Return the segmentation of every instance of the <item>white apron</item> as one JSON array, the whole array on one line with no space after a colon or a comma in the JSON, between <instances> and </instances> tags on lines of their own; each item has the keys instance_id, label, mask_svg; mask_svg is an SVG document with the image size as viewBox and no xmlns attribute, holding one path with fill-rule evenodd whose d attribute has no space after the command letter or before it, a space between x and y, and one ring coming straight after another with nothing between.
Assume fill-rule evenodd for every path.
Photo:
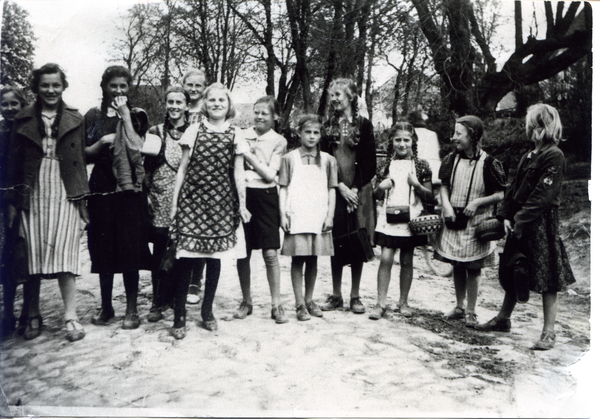
<instances>
[{"instance_id":1,"label":"white apron","mask_svg":"<svg viewBox=\"0 0 600 419\"><path fill-rule=\"evenodd\" d=\"M299 150L292 151L293 159L293 174L288 187L288 194L286 208L286 213L290 219L290 234L300 234L304 233L321 234L323 226L328 210L328 183L326 169L315 164L305 165L302 161Z\"/></svg>"}]
</instances>

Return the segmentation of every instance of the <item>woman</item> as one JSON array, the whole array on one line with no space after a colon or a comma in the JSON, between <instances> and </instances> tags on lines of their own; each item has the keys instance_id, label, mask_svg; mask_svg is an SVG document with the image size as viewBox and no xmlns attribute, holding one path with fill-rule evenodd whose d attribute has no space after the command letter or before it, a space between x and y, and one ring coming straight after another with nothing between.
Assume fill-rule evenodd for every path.
<instances>
[{"instance_id":1,"label":"woman","mask_svg":"<svg viewBox=\"0 0 600 419\"><path fill-rule=\"evenodd\" d=\"M9 140L15 117L19 111L27 105L27 101L21 89L8 85L0 89L0 113L4 119L0 123L0 189L0 245L0 282L3 286L3 311L0 326L0 331L2 338L15 330L16 324L14 313L14 301L19 280L25 280L27 267L18 257L23 255L17 255L18 240L18 222L13 222L12 228L7 228L7 204L3 192L7 186ZM23 307L19 326L24 331L27 315L27 308Z\"/></svg>"},{"instance_id":2,"label":"woman","mask_svg":"<svg viewBox=\"0 0 600 419\"><path fill-rule=\"evenodd\" d=\"M372 246L375 222L373 191L371 181L376 173L376 154L372 122L358 114L358 91L356 85L352 80L340 78L333 81L329 88L329 109L330 117L325 124L325 136L322 149L335 157L338 167L338 186L337 190L333 232L334 239L358 228L366 228ZM352 282L350 297L350 309L355 313L360 314L365 312L365 308L360 298L359 291L363 261L349 261L346 255L336 253L331 259L333 293L320 309L328 311L343 307L343 302L341 285L344 265L351 263Z\"/></svg>"},{"instance_id":3,"label":"woman","mask_svg":"<svg viewBox=\"0 0 600 419\"><path fill-rule=\"evenodd\" d=\"M132 79L128 70L120 66L111 66L106 69L102 76L101 85L103 92L101 107L90 109L85 116L86 138L86 154L88 163L95 163L89 182L91 194L89 201L90 223L88 234L90 255L92 263L92 273L99 273L102 305L100 310L92 319L92 324L105 325L116 315L112 306L112 293L114 273L122 273L126 294L127 306L122 329L136 329L140 323L137 311L137 296L140 269L150 269L150 255L147 236L148 225L146 196L141 189L144 173L140 154L143 141L141 137L148 125L143 110L130 109L128 95Z\"/></svg>"},{"instance_id":4,"label":"woman","mask_svg":"<svg viewBox=\"0 0 600 419\"><path fill-rule=\"evenodd\" d=\"M79 248L82 229L82 220L87 223L88 217L84 198L89 193L85 163L84 148L85 140L83 118L77 111L63 102L62 95L68 85L64 71L58 65L49 63L33 71L30 87L36 98L35 104L25 108L16 116L10 141L9 160L9 183L13 189L9 192L9 227L14 222L18 210L20 217L19 233L27 241L29 279L25 285L25 296L28 312L27 326L24 335L26 340L34 339L42 333L42 319L39 309L40 278L57 278L65 307L66 336L71 342L83 339L85 332L78 319L76 311L76 289L75 278L80 272Z\"/></svg>"},{"instance_id":5,"label":"woman","mask_svg":"<svg viewBox=\"0 0 600 419\"><path fill-rule=\"evenodd\" d=\"M532 349L547 350L554 347L556 338L555 325L558 307L557 293L575 281L565 249L558 232L559 228L558 209L560 202L560 192L565 170L565 158L562 152L557 146L562 139L562 125L557 109L545 104L536 104L529 108L526 117L526 133L535 145L535 149L522 157L515 178L498 210L497 218L503 223L508 237L506 247L515 246L522 252L529 262L529 289L542 294L544 321L541 337ZM476 330L509 332L511 327L511 315L516 303L516 295L512 292L505 292L504 300L498 315L486 323L477 326Z\"/></svg>"},{"instance_id":6,"label":"woman","mask_svg":"<svg viewBox=\"0 0 600 419\"><path fill-rule=\"evenodd\" d=\"M440 195L445 223L436 240L434 258L452 264L457 306L445 315L446 319L465 319L466 327L473 327L478 323L475 308L477 300L480 276L482 267L494 266L495 242L480 242L474 234L478 224L492 216L494 204L503 199L506 179L501 163L494 159L481 149L480 145L484 130L482 121L478 117L469 115L457 119L452 140L456 148L454 152L445 157L440 168L439 176L441 181ZM465 309L465 296L468 303Z\"/></svg>"}]
</instances>

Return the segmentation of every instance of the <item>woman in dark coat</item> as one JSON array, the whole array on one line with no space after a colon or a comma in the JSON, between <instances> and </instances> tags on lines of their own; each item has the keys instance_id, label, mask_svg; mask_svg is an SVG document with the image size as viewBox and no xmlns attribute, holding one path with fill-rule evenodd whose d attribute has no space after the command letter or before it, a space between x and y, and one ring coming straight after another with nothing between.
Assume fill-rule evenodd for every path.
<instances>
[{"instance_id":1,"label":"woman in dark coat","mask_svg":"<svg viewBox=\"0 0 600 419\"><path fill-rule=\"evenodd\" d=\"M564 246L558 233L559 227L558 210L560 203L560 192L565 170L565 158L561 150L557 147L562 135L562 125L557 110L549 105L537 104L529 108L526 118L526 135L535 143L535 149L522 157L518 167L517 175L499 208L497 218L503 223L508 237L504 252L517 248L527 259L529 266L529 289L542 294L544 321L541 337L532 349L547 350L555 346L555 325L558 307L557 293L575 281ZM486 323L476 326L476 330L509 332L511 328L511 315L517 301L515 291L510 289L505 294L503 304L498 315Z\"/></svg>"},{"instance_id":2,"label":"woman in dark coat","mask_svg":"<svg viewBox=\"0 0 600 419\"><path fill-rule=\"evenodd\" d=\"M372 246L375 226L375 217L373 191L371 181L376 173L376 150L372 122L358 114L358 91L356 85L352 80L340 78L333 81L329 88L330 117L325 124L325 133L322 149L335 157L338 164L338 173L339 185L337 189L333 233L334 239L358 228L366 228ZM333 293L321 309L328 311L343 307L343 302L341 285L344 264L351 264L352 283L350 297L350 309L355 313L360 314L365 312L365 308L360 299L359 290L363 261L349 261L347 255L337 253L331 258Z\"/></svg>"}]
</instances>

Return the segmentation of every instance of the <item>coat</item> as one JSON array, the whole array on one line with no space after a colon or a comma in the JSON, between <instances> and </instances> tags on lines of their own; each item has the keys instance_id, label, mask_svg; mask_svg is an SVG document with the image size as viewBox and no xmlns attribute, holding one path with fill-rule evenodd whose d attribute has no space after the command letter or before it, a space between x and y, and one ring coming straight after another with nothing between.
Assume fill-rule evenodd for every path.
<instances>
[{"instance_id":1,"label":"coat","mask_svg":"<svg viewBox=\"0 0 600 419\"><path fill-rule=\"evenodd\" d=\"M29 199L34 183L38 176L44 154L43 147L43 139L40 132L39 120L36 116L36 110L35 105L31 105L21 110L16 116L10 140L8 167L8 184L11 189L7 197L8 201L17 208L29 209ZM76 109L61 102L62 110L62 115L58 128L56 152L59 162L61 178L67 194L68 199L73 200L82 198L89 194L85 157L85 129L82 116Z\"/></svg>"}]
</instances>

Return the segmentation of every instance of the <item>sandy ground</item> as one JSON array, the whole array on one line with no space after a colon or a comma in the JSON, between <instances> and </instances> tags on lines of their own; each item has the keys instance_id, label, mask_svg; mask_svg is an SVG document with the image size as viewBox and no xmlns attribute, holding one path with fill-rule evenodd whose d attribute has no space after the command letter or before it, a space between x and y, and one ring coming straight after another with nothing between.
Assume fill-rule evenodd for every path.
<instances>
[{"instance_id":1,"label":"sandy ground","mask_svg":"<svg viewBox=\"0 0 600 419\"><path fill-rule=\"evenodd\" d=\"M80 342L68 343L62 321L62 304L56 281L43 281L41 303L45 325L42 337L26 342L19 336L10 336L0 344L0 383L5 400L0 400L1 416L324 416L537 417L590 417L594 402L590 356L590 324L589 207L562 226L578 283L561 294L556 347L544 353L529 349L540 335L543 315L540 295L533 295L527 304L516 306L511 333L480 333L467 328L459 321L444 321L441 316L455 305L452 279L433 275L419 249L415 255L415 270L410 302L417 315L407 319L394 312L378 322L347 311L328 312L323 318L300 323L294 318L289 257L282 257L282 298L291 321L278 326L270 318L270 298L262 259L257 251L253 258L254 314L243 320L231 319L241 297L234 263L224 263L214 309L220 328L214 334L196 326L200 316L199 306L188 306L188 337L178 342L169 335L173 314L168 310L166 319L154 324L144 320L150 307L151 288L149 272L142 272L138 305L144 321L138 330L121 330L119 320L103 327L89 323L100 303L97 275L86 274L78 282L78 311L88 335ZM480 322L493 318L501 303L502 295L495 269L485 269L477 308ZM364 304L375 305L377 260L365 265L361 289ZM315 297L321 303L331 291L329 260L321 257ZM124 315L124 290L119 275L115 281L114 304L118 316ZM398 277L399 265L394 265L388 303L395 307L399 297ZM349 269L344 272L344 296L348 305ZM84 272L89 272L89 259L84 245Z\"/></svg>"}]
</instances>

